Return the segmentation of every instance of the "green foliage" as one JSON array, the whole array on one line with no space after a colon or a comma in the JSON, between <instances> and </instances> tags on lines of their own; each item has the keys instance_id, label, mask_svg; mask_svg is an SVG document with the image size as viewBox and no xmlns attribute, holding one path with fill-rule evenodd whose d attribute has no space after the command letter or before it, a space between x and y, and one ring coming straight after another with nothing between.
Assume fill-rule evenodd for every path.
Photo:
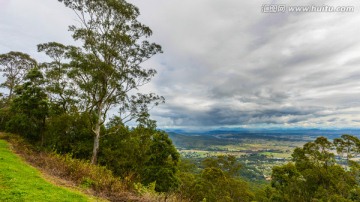
<instances>
[{"instance_id":1,"label":"green foliage","mask_svg":"<svg viewBox=\"0 0 360 202\"><path fill-rule=\"evenodd\" d=\"M145 61L161 51L161 47L154 43L150 43L144 39L151 36L152 32L150 28L140 23L137 19L139 12L135 6L124 1L107 0L103 1L89 0L58 0L74 11L79 18L80 26L73 25L68 28L72 33L73 39L82 43L82 47L68 46L56 43L50 43L39 45L39 51L43 51L53 59L52 63L44 64L48 68L47 73L50 77L49 87L50 91L59 97L58 102L66 111L68 104L76 104L80 110L93 115L96 119L90 124L94 135L93 153L91 161L94 165L97 161L97 157L100 146L101 129L107 117L108 111L112 108L117 108L123 123L133 120L137 121L140 125L155 128L155 122L149 119L149 105L159 105L165 98L152 94L132 93L130 96L130 91L136 92L139 87L149 82L156 73L155 69L145 69L140 65ZM76 93L77 102L72 102L69 98ZM62 82L64 79L68 79L70 85ZM61 60L65 58L69 62L65 64Z\"/></svg>"},{"instance_id":2,"label":"green foliage","mask_svg":"<svg viewBox=\"0 0 360 202\"><path fill-rule=\"evenodd\" d=\"M236 158L233 156L218 156L220 157L206 159L203 161L204 169L198 174L193 173L193 169L188 164L180 166L180 168L186 168L179 175L181 182L181 184L178 191L180 195L192 201L251 201L254 197L248 187L247 183L240 179L234 176L239 170L241 166L236 162Z\"/></svg>"},{"instance_id":3,"label":"green foliage","mask_svg":"<svg viewBox=\"0 0 360 202\"><path fill-rule=\"evenodd\" d=\"M338 138L334 139L334 144L336 147L337 153L343 156L345 155L347 160L354 157L354 155L360 152L360 141L359 139L355 137L350 135L345 134Z\"/></svg>"},{"instance_id":4,"label":"green foliage","mask_svg":"<svg viewBox=\"0 0 360 202\"><path fill-rule=\"evenodd\" d=\"M45 124L46 118L48 114L48 103L47 96L44 91L43 86L44 81L41 73L38 69L34 68L29 71L26 75L24 79L26 82L22 85L17 87L15 91L16 96L11 104L11 111L13 115L7 124L7 130L16 133L20 134L32 141L35 142L41 141L42 144L44 140Z\"/></svg>"},{"instance_id":5,"label":"green foliage","mask_svg":"<svg viewBox=\"0 0 360 202\"><path fill-rule=\"evenodd\" d=\"M11 114L9 104L7 99L0 93L0 131L5 131L6 125L9 120L10 120Z\"/></svg>"},{"instance_id":6,"label":"green foliage","mask_svg":"<svg viewBox=\"0 0 360 202\"><path fill-rule=\"evenodd\" d=\"M18 85L22 84L24 78L28 71L29 70L36 67L38 63L27 54L20 52L13 52L13 51L8 53L0 55L0 71L3 72L3 76L7 79L2 84L1 82L0 87L4 87L8 89L9 91L8 102L12 99L13 93L15 89Z\"/></svg>"},{"instance_id":7,"label":"green foliage","mask_svg":"<svg viewBox=\"0 0 360 202\"><path fill-rule=\"evenodd\" d=\"M142 185L144 184L138 183L134 183L134 187L135 191L142 195L147 194L156 194L155 188L156 186L156 182L152 182L154 183L151 183L146 186Z\"/></svg>"},{"instance_id":8,"label":"green foliage","mask_svg":"<svg viewBox=\"0 0 360 202\"><path fill-rule=\"evenodd\" d=\"M134 181L138 181L147 185L151 183L156 182L155 190L161 192L166 192L175 189L178 185L178 180L176 176L177 168L177 164L179 160L179 155L166 133L147 128L140 126L131 130L124 126L125 125L117 124L120 119L116 119L109 123L108 129L102 141L103 147L99 155L99 162L104 165L110 168L118 175L125 177L131 177Z\"/></svg>"},{"instance_id":9,"label":"green foliage","mask_svg":"<svg viewBox=\"0 0 360 202\"><path fill-rule=\"evenodd\" d=\"M150 119L149 109L153 106L165 101L164 98L152 93L148 94L136 93L139 87L149 82L156 73L154 69L143 68L141 64L156 54L163 52L158 44L148 42L147 38L152 35L151 29L138 21L139 11L135 6L124 1L107 0L103 1L89 0L59 0L67 7L73 9L79 18L80 26L69 26L74 40L80 41L81 47L68 46L55 42L46 43L38 45L38 52L44 52L52 61L39 64L28 55L20 52L11 52L0 55L0 69L7 80L1 86L9 89L10 93L7 99L1 93L0 106L0 128L22 135L42 148L62 154L67 154L80 159L91 159L91 164L96 164L99 151L101 155L100 163L111 169L117 176L130 177L133 181L142 183L146 186L155 183L154 191L165 192L176 189L179 183L176 173L179 155L166 133L156 130L156 122ZM108 111L113 108L117 108L119 113L109 124L107 128L103 125L107 119ZM82 186L97 186L98 181L94 181L90 178L80 179ZM134 121L139 125L132 129L125 126L128 121ZM100 142L105 147L100 151Z\"/></svg>"},{"instance_id":10,"label":"green foliage","mask_svg":"<svg viewBox=\"0 0 360 202\"><path fill-rule=\"evenodd\" d=\"M154 94L137 93L140 87L150 82L156 71L142 67L142 63L162 51L160 45L146 41L152 34L151 29L138 21L139 9L125 1L103 0L58 0L74 11L79 18L80 26L69 26L73 37L81 46L68 46L55 42L46 43L38 45L38 52L44 52L52 61L39 64L25 54L16 52L0 55L0 68L7 80L2 85L10 90L9 97L0 99L0 128L22 135L41 148L58 153L49 155L34 153L25 148L26 158L36 165L40 165L46 170L51 170L61 177L74 181L77 185L116 197L119 190L124 188L119 179L121 177L139 193L168 192L160 195L166 195L170 192L181 193L181 197L196 201L250 201L255 197L250 193L247 183L237 177L241 166L234 156L221 156L203 161L204 170L197 170L190 164L182 164L183 172L179 172L179 155L171 140L165 132L156 130L156 122L150 119L149 109L163 102L164 98ZM112 118L105 128L104 124L108 119L108 111L112 109L118 109L118 115ZM126 124L131 121L137 123L137 127L129 128ZM92 165L98 163L104 167ZM91 159L91 164L84 159Z\"/></svg>"},{"instance_id":11,"label":"green foliage","mask_svg":"<svg viewBox=\"0 0 360 202\"><path fill-rule=\"evenodd\" d=\"M302 187L305 185L300 177L301 175L296 169L295 165L293 163L289 163L283 166L275 166L273 169L271 185L273 187L278 191L273 198L277 198L282 200L283 201L289 201L294 200L298 201L305 200L305 197L304 199L306 193L302 193L297 190L300 190L295 188L298 187Z\"/></svg>"},{"instance_id":12,"label":"green foliage","mask_svg":"<svg viewBox=\"0 0 360 202\"><path fill-rule=\"evenodd\" d=\"M162 192L166 192L177 188L179 181L176 176L177 168L177 164L179 160L179 154L173 145L167 134L165 132L157 131L153 134L149 149L147 152L149 159L145 162L145 166L142 170L142 183L148 184L155 181L156 183L156 191Z\"/></svg>"},{"instance_id":13,"label":"green foliage","mask_svg":"<svg viewBox=\"0 0 360 202\"><path fill-rule=\"evenodd\" d=\"M95 185L96 182L91 179L88 177L84 177L80 185L80 187L86 188L90 188Z\"/></svg>"},{"instance_id":14,"label":"green foliage","mask_svg":"<svg viewBox=\"0 0 360 202\"><path fill-rule=\"evenodd\" d=\"M307 143L301 148L296 148L292 154L293 162L282 166L277 166L273 168L271 186L276 189L271 195L271 201L357 201L358 197L359 181L357 180L359 175L358 163L350 160L358 151L357 143L359 139L353 136L347 135L343 135L341 139L335 139L333 143L322 137L317 138L314 142ZM336 162L333 150L335 150L341 155L346 152L347 164L351 168L349 172Z\"/></svg>"},{"instance_id":15,"label":"green foliage","mask_svg":"<svg viewBox=\"0 0 360 202\"><path fill-rule=\"evenodd\" d=\"M228 156L218 156L215 158L208 158L203 161L203 165L206 167L212 167L221 169L224 173L230 176L236 176L241 168L242 167L240 163L237 162L236 157L231 155L226 155Z\"/></svg>"},{"instance_id":16,"label":"green foliage","mask_svg":"<svg viewBox=\"0 0 360 202\"><path fill-rule=\"evenodd\" d=\"M92 147L92 140L93 134L91 130L91 126L90 122L91 116L85 113L75 113L65 113L58 115L54 115L48 118L47 123L46 138L46 147L57 152L62 154L71 153L75 158L88 159L91 157Z\"/></svg>"},{"instance_id":17,"label":"green foliage","mask_svg":"<svg viewBox=\"0 0 360 202\"><path fill-rule=\"evenodd\" d=\"M75 108L76 108L76 103L78 103L76 90L73 88L73 84L69 80L68 74L71 69L65 64L67 47L61 44L54 42L42 44L38 44L38 52L45 52L52 60L52 62L46 63L41 63L40 67L45 73L46 81L46 90L50 96L53 107L54 112L59 113L64 113L69 112Z\"/></svg>"}]
</instances>

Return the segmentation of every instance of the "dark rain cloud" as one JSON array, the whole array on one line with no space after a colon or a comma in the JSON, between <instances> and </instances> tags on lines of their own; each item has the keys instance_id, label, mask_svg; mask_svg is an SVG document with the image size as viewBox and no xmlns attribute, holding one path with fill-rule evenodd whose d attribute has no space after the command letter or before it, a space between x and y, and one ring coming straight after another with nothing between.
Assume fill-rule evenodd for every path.
<instances>
[{"instance_id":1,"label":"dark rain cloud","mask_svg":"<svg viewBox=\"0 0 360 202\"><path fill-rule=\"evenodd\" d=\"M259 0L251 1L227 0L223 1L211 0L178 0L174 1L162 0L129 0L140 8L140 20L151 27L154 33L150 40L161 44L164 50L164 54L159 55L148 61L144 66L158 69L158 73L151 83L143 88L143 92L155 92L166 97L166 104L154 109L151 114L158 122L159 127L197 127L286 126L302 127L331 126L360 126L360 43L359 10L352 13L261 13L261 7L265 4L283 4L287 6L327 5L340 6L352 5L359 9L360 2L355 0L343 1L330 0L272 1ZM58 41L64 43L72 43L70 36L66 31L68 24L76 23L75 16L56 1L37 0L39 5L18 0L6 1L6 7L0 8L0 51L23 50L43 61L44 57L36 52L36 44L51 41Z\"/></svg>"}]
</instances>

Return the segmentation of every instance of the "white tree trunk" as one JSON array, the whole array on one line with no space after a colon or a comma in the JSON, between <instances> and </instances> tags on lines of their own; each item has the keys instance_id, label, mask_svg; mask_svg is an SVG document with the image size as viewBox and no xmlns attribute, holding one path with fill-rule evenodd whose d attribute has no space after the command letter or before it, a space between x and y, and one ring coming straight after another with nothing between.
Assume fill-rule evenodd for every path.
<instances>
[{"instance_id":1,"label":"white tree trunk","mask_svg":"<svg viewBox=\"0 0 360 202\"><path fill-rule=\"evenodd\" d=\"M95 165L96 163L97 165L97 158L99 150L100 135L100 131L102 122L101 115L101 108L99 108L98 111L98 119L96 123L95 122L95 127L93 131L95 134L93 148L93 152L91 160L91 164Z\"/></svg>"}]
</instances>

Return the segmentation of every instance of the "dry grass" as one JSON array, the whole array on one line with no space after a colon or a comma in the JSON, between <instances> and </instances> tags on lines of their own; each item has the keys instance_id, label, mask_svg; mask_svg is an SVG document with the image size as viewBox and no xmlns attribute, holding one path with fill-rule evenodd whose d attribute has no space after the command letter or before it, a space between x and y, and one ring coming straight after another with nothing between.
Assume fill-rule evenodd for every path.
<instances>
[{"instance_id":1,"label":"dry grass","mask_svg":"<svg viewBox=\"0 0 360 202\"><path fill-rule=\"evenodd\" d=\"M29 163L43 172L45 177L56 184L75 188L76 187L86 193L98 197L104 198L110 201L163 201L164 197L146 194L141 197L133 192L129 191L122 181L118 178L112 175L112 172L104 167L92 165L87 161L75 159L68 155L60 155L53 153L46 153L35 149L34 147L18 136L7 134L0 134L0 138L8 141L11 145L13 150L25 160Z\"/></svg>"},{"instance_id":2,"label":"dry grass","mask_svg":"<svg viewBox=\"0 0 360 202\"><path fill-rule=\"evenodd\" d=\"M114 176L111 171L104 167L92 165L87 161L84 160L74 159L69 155L62 155L40 151L19 136L11 134L0 133L0 139L4 139L10 143L12 150L30 164L42 172L44 178L55 184L76 189L86 194L105 199L110 201L119 202L125 201L148 202L154 201L163 202L188 202L175 194L163 194L157 193L151 189L147 189L143 186L140 190L131 190L133 183L128 181L121 180L120 178Z\"/></svg>"}]
</instances>

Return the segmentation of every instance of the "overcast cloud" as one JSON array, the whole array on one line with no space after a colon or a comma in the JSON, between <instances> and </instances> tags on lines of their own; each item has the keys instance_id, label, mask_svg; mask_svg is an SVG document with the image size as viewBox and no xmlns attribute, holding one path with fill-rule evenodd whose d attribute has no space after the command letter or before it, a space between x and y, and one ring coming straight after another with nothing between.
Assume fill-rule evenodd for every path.
<instances>
[{"instance_id":1,"label":"overcast cloud","mask_svg":"<svg viewBox=\"0 0 360 202\"><path fill-rule=\"evenodd\" d=\"M156 56L144 65L158 70L157 76L143 91L155 92L166 97L166 103L152 111L152 115L158 122L158 126L163 128L246 127L360 127L360 1L343 1L305 1L274 1L254 0L250 1L228 0L131 0L130 2L138 6L141 12L140 20L152 28L154 34L151 40L161 44L165 53ZM74 14L57 1L41 0L26 1L22 0L0 0L0 53L5 53L12 50L23 51L42 61L47 58L36 52L36 44L55 41L67 44L73 43L67 29L67 25L76 23ZM321 6L354 6L355 11L343 13L330 12L307 13L303 12L261 13L262 5L270 3L277 4L306 6L310 5Z\"/></svg>"}]
</instances>

